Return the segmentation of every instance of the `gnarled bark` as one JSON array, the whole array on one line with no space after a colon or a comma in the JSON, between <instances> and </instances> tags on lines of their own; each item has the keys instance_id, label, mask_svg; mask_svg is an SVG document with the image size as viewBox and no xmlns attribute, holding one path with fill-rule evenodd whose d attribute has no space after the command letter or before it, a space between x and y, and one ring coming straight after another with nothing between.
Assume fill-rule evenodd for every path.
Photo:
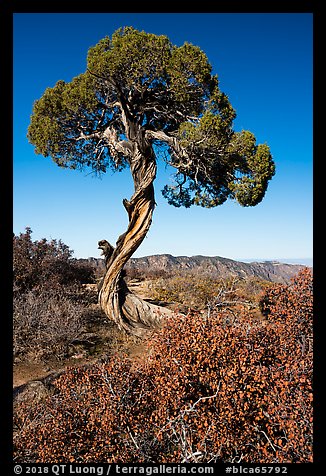
<instances>
[{"instance_id":1,"label":"gnarled bark","mask_svg":"<svg viewBox=\"0 0 326 476\"><path fill-rule=\"evenodd\" d=\"M120 329L137 336L142 336L152 329L158 326L163 316L171 315L172 311L145 301L141 299L129 290L123 278L123 267L131 256L140 245L145 237L150 227L155 204L153 182L156 175L156 163L154 154L151 144L144 138L134 143L134 152L129 162L135 188L135 192L129 201L125 199L123 203L128 213L129 219L129 224L126 232L118 238L115 249L109 244L105 245L104 240L98 244L102 249L106 245L106 271L99 294L99 302L102 309L108 317L116 322Z\"/></svg>"}]
</instances>

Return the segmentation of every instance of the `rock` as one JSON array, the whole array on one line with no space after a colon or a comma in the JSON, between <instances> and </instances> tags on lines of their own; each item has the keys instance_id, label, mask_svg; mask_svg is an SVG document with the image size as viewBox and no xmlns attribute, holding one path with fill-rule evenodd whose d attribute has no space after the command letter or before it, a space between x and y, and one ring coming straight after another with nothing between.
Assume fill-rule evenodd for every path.
<instances>
[{"instance_id":1,"label":"rock","mask_svg":"<svg viewBox=\"0 0 326 476\"><path fill-rule=\"evenodd\" d=\"M25 400L33 401L37 401L47 397L49 393L48 388L40 381L30 381L32 382L14 388L13 392L15 403L17 403L20 401L27 401Z\"/></svg>"}]
</instances>

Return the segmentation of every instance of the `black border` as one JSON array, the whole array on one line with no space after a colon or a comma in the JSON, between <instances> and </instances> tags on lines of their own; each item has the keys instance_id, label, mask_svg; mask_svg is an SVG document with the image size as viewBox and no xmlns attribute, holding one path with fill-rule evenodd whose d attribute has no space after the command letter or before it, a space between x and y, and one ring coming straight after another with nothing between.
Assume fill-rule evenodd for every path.
<instances>
[{"instance_id":1,"label":"black border","mask_svg":"<svg viewBox=\"0 0 326 476\"><path fill-rule=\"evenodd\" d=\"M12 322L12 274L12 257L13 213L12 209L13 191L13 167L12 163L13 147L13 17L14 13L312 13L314 24L314 220L314 307L315 311L314 334L314 410L315 414L314 435L314 462L310 464L287 464L289 474L295 474L302 469L305 474L320 474L322 459L322 430L321 425L322 403L320 394L322 377L321 336L321 320L325 319L320 298L322 290L321 280L323 265L316 241L316 237L323 236L323 230L317 229L322 225L324 213L322 199L323 175L318 169L320 161L317 155L320 124L317 117L321 110L321 104L318 87L318 79L323 76L318 60L321 55L323 43L321 39L322 25L322 1L265 1L257 3L243 0L233 1L219 1L215 9L208 8L204 10L184 10L170 8L166 3L159 5L165 9L156 11L152 9L153 3L148 9L142 2L139 10L122 11L118 8L106 9L99 5L91 10L79 8L74 2L50 1L41 4L32 0L28 1L14 1L0 4L1 65L0 84L2 95L2 106L1 117L3 121L2 130L2 168L0 176L0 190L3 209L0 234L2 255L1 265L1 319L2 343L1 348L5 351L1 367L1 394L6 393L1 403L3 425L0 434L0 468L6 470L3 474L13 474L12 447ZM216 468L215 474L225 474L223 465Z\"/></svg>"}]
</instances>

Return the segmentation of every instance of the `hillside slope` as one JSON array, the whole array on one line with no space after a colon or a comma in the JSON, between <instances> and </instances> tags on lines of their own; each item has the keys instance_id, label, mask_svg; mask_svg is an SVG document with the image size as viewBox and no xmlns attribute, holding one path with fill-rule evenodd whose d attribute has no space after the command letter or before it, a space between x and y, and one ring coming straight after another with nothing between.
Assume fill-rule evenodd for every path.
<instances>
[{"instance_id":1,"label":"hillside slope","mask_svg":"<svg viewBox=\"0 0 326 476\"><path fill-rule=\"evenodd\" d=\"M136 270L145 277L149 272L154 273L165 272L169 274L178 273L188 273L205 275L216 278L224 278L230 276L235 276L244 278L253 277L272 282L286 283L304 267L303 265L289 264L272 261L257 262L247 263L217 256L216 257L200 256L191 256L193 257L181 256L175 257L168 254L154 255L139 258L131 258L125 266L125 270ZM81 261L88 261L100 272L104 272L104 261L100 258L90 258L87 260L78 260Z\"/></svg>"}]
</instances>

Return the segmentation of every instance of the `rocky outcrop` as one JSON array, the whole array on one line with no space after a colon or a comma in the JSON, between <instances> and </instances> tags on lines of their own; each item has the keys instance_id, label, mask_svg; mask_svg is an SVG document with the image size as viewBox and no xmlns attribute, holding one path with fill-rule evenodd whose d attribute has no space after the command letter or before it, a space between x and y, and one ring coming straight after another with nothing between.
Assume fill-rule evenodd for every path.
<instances>
[{"instance_id":1,"label":"rocky outcrop","mask_svg":"<svg viewBox=\"0 0 326 476\"><path fill-rule=\"evenodd\" d=\"M305 266L289 264L271 261L246 263L221 257L212 257L198 256L188 257L184 256L174 257L170 255L155 255L142 258L132 258L127 264L126 269L137 269L145 273L148 269L155 272L164 271L169 273L176 272L201 274L216 278L220 277L225 278L229 276L235 276L244 278L253 277L273 282L286 283Z\"/></svg>"}]
</instances>

